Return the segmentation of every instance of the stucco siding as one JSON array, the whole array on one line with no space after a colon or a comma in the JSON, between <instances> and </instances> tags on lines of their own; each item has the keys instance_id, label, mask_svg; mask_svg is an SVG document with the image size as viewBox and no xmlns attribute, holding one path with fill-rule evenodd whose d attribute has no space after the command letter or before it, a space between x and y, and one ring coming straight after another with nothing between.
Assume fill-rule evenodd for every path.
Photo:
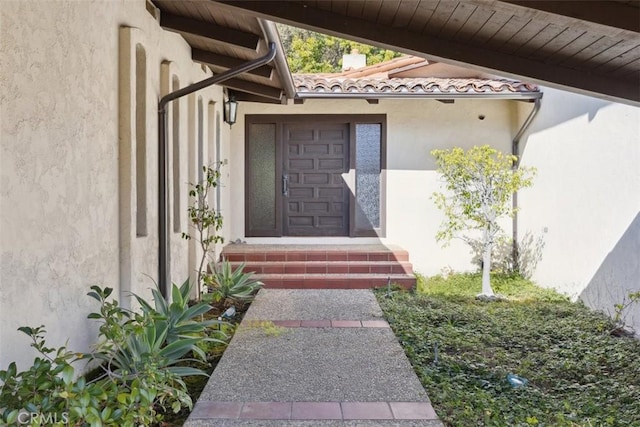
<instances>
[{"instance_id":1,"label":"stucco siding","mask_svg":"<svg viewBox=\"0 0 640 427\"><path fill-rule=\"evenodd\" d=\"M157 277L158 230L157 217L157 105L161 88L161 63L171 61L183 87L211 74L192 62L189 47L179 35L162 31L153 16L145 10L145 1L24 2L3 2L0 11L0 76L1 125L0 180L0 369L14 359L24 365L32 358L27 337L15 330L22 325L46 325L50 344L61 345L68 339L70 349L87 351L96 336L97 324L85 318L96 307L86 295L89 286L95 284L114 288L116 296L125 290L146 293ZM121 27L133 27L136 39L146 49L146 111L147 237L135 236L135 211L120 198L127 185L135 190L135 180L126 182L119 168L130 159L122 158L125 133L120 129L122 66L119 62ZM186 247L188 243L171 231L172 281L183 281L192 269L188 263ZM182 184L183 228L187 227L186 217L189 143L186 101L182 100ZM222 95L220 86L201 92L205 103L220 102ZM131 267L126 275L121 274L126 257ZM129 150L135 146L135 140L130 140Z\"/></svg>"},{"instance_id":2,"label":"stucco siding","mask_svg":"<svg viewBox=\"0 0 640 427\"><path fill-rule=\"evenodd\" d=\"M613 313L613 304L620 302L628 292L640 290L640 108L618 104L556 90L545 88L540 112L532 124L522 148L522 163L538 168L535 185L520 196L520 234L528 231L542 237L545 245L542 257L533 278L542 285L553 287L575 298L580 296L589 306ZM640 308L637 304L629 318L640 331Z\"/></svg>"},{"instance_id":3,"label":"stucco siding","mask_svg":"<svg viewBox=\"0 0 640 427\"><path fill-rule=\"evenodd\" d=\"M474 145L490 144L503 151L509 152L514 126L513 110L515 101L458 100L453 104L444 104L434 100L382 100L376 105L371 105L362 100L308 100L302 105L270 106L241 103L241 115L251 114L387 114L386 227L386 237L380 240L386 243L400 245L409 251L411 259L417 271L429 275L437 274L447 267L460 271L472 270L476 267L471 263L472 255L468 246L460 241L453 241L450 246L444 247L434 239L443 217L431 198L432 193L441 187L431 150L459 146L468 148ZM233 194L244 194L244 122L242 116L232 130L233 146L230 169ZM231 233L232 239L245 238L244 221L244 199L237 197L233 199ZM303 238L261 239L245 239L252 242L308 242ZM324 239L325 243L345 242L350 239ZM504 223L506 233L511 233L510 220ZM369 243L372 239L357 239Z\"/></svg>"},{"instance_id":4,"label":"stucco siding","mask_svg":"<svg viewBox=\"0 0 640 427\"><path fill-rule=\"evenodd\" d=\"M1 282L0 365L5 366L10 360L27 361L28 338L15 330L20 326L47 324L50 343L60 345L70 336L69 347L85 349L97 327L85 318L92 306L84 295L90 284L118 285L118 223L117 104L117 18L119 6L113 3L88 4L54 3L4 2L1 9L2 69L2 130L1 241L2 251ZM111 52L113 56L94 54L95 52Z\"/></svg>"}]
</instances>

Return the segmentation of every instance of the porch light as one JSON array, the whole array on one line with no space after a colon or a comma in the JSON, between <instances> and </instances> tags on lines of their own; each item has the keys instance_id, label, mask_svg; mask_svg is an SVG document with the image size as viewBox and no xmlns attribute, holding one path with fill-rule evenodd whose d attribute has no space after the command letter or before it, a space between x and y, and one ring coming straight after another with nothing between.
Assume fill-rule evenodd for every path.
<instances>
[{"instance_id":1,"label":"porch light","mask_svg":"<svg viewBox=\"0 0 640 427\"><path fill-rule=\"evenodd\" d=\"M237 111L238 103L233 95L231 95L228 100L224 102L224 121L230 125L235 124L237 117Z\"/></svg>"}]
</instances>

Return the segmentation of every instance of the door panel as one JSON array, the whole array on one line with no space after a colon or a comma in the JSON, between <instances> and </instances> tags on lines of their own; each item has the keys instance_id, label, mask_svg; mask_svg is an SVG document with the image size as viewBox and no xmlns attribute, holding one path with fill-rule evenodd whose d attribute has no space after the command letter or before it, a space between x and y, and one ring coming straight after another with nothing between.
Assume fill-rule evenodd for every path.
<instances>
[{"instance_id":1,"label":"door panel","mask_svg":"<svg viewBox=\"0 0 640 427\"><path fill-rule=\"evenodd\" d=\"M343 174L349 173L349 124L313 124L301 123L299 124L285 124L283 131L283 184L289 188L283 189L283 226L284 234L290 236L349 236L349 205L350 193Z\"/></svg>"}]
</instances>

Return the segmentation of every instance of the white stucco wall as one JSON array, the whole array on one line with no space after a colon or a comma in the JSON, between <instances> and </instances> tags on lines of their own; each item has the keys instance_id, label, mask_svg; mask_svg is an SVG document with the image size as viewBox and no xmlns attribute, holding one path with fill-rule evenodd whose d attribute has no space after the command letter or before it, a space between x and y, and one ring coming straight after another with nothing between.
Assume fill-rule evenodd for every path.
<instances>
[{"instance_id":1,"label":"white stucco wall","mask_svg":"<svg viewBox=\"0 0 640 427\"><path fill-rule=\"evenodd\" d=\"M528 231L543 237L545 245L542 259L533 278L542 285L554 287L574 297L581 297L588 305L613 313L613 304L621 301L629 291L640 291L640 108L617 104L553 89L545 88L540 112L532 124L522 150L522 164L535 166L538 170L534 186L520 196L520 233ZM640 331L640 305L636 305L628 320Z\"/></svg>"},{"instance_id":2,"label":"white stucco wall","mask_svg":"<svg viewBox=\"0 0 640 427\"><path fill-rule=\"evenodd\" d=\"M308 100L302 105L260 105L241 102L239 123L232 130L231 182L233 194L244 194L244 114L387 114L387 172L386 203L387 223L385 243L400 245L409 251L411 260L416 270L427 275L439 274L445 266L460 271L475 269L471 262L472 256L469 247L460 241L453 241L449 247L444 248L434 238L443 217L431 199L431 194L439 188L435 162L430 150L458 146L468 148L474 145L490 144L505 152L509 152L511 140L517 127L514 101L458 100L453 104L444 104L434 100L382 100L376 105L371 105L363 100ZM231 237L245 239L244 219L244 197L235 197L232 203ZM251 242L299 242L320 241L301 238L262 239L246 239ZM329 244L350 241L346 238L326 239L322 241ZM511 233L510 221L505 222L505 232ZM372 239L356 239L362 242L370 242ZM484 120L479 119L480 114L484 116Z\"/></svg>"},{"instance_id":3,"label":"white stucco wall","mask_svg":"<svg viewBox=\"0 0 640 427\"><path fill-rule=\"evenodd\" d=\"M39 2L35 1L3 2L0 8L0 99L1 103L0 152L0 370L15 359L23 366L32 358L27 337L15 330L20 326L46 324L50 345L61 345L69 338L69 348L86 352L95 338L97 324L85 318L96 307L86 295L89 286L95 284L113 287L117 296L123 289L145 293L157 276L157 103L161 90L161 63L169 61L183 86L208 76L201 67L191 62L189 47L179 35L162 31L157 22L145 9L145 1ZM147 60L147 175L148 237L135 237L135 224L121 224L136 213L123 204L122 194L127 185L135 191L135 184L119 175L119 167L132 159L118 156L123 146L119 99L119 46L121 26L134 27L135 37L145 48ZM188 127L197 125L188 115L190 99L181 99L181 148L183 228L186 232L187 184L190 170L188 153L195 145ZM182 282L190 272L186 241L171 231L172 280ZM205 106L214 100L219 110L222 88L215 87L201 92ZM228 150L228 132L222 131L223 150ZM213 128L205 124L205 141ZM211 161L213 152L205 149L205 156ZM129 272L122 274L128 258ZM134 234L119 234L122 229Z\"/></svg>"}]
</instances>

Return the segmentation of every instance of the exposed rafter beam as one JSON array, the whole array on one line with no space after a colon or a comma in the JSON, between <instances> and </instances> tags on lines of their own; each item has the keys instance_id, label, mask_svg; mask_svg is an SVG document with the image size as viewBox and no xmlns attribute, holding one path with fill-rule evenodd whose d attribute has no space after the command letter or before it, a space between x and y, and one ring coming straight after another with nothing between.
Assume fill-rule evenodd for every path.
<instances>
[{"instance_id":1,"label":"exposed rafter beam","mask_svg":"<svg viewBox=\"0 0 640 427\"><path fill-rule=\"evenodd\" d=\"M222 84L227 87L239 91L244 92L263 97L280 100L282 96L282 91L281 89L252 82L238 78L232 78L234 79L225 80Z\"/></svg>"},{"instance_id":2,"label":"exposed rafter beam","mask_svg":"<svg viewBox=\"0 0 640 427\"><path fill-rule=\"evenodd\" d=\"M189 34L211 39L253 50L257 50L260 39L258 35L238 30L217 25L217 24L198 20L165 12L162 12L160 22L163 28L183 34Z\"/></svg>"},{"instance_id":3,"label":"exposed rafter beam","mask_svg":"<svg viewBox=\"0 0 640 427\"><path fill-rule=\"evenodd\" d=\"M227 69L233 68L241 65L247 61L245 60L236 58L194 48L192 51L192 59L197 62L207 65ZM272 67L268 65L263 66L247 72L250 74L271 79L273 71Z\"/></svg>"},{"instance_id":4,"label":"exposed rafter beam","mask_svg":"<svg viewBox=\"0 0 640 427\"><path fill-rule=\"evenodd\" d=\"M285 2L268 0L260 1L244 1L233 0L220 3L252 12L260 17L362 42L381 46L420 56L426 56L433 60L471 67L495 74L505 75L526 80L545 85L611 100L640 105L639 80L634 76L628 80L616 79L606 76L593 74L555 64L551 64L464 43L459 41L423 35L411 32L405 28L395 28L329 11L316 8L314 2Z\"/></svg>"},{"instance_id":5,"label":"exposed rafter beam","mask_svg":"<svg viewBox=\"0 0 640 427\"><path fill-rule=\"evenodd\" d=\"M233 90L231 92L237 101L246 102L257 102L262 103L281 104L282 102L281 100L270 98L268 98L252 94L244 92L241 92Z\"/></svg>"},{"instance_id":6,"label":"exposed rafter beam","mask_svg":"<svg viewBox=\"0 0 640 427\"><path fill-rule=\"evenodd\" d=\"M503 3L508 3L546 12L578 19L589 22L636 32L640 32L640 9L625 3L610 0L608 1L592 0L587 4L574 1L518 0L502 0Z\"/></svg>"}]
</instances>

